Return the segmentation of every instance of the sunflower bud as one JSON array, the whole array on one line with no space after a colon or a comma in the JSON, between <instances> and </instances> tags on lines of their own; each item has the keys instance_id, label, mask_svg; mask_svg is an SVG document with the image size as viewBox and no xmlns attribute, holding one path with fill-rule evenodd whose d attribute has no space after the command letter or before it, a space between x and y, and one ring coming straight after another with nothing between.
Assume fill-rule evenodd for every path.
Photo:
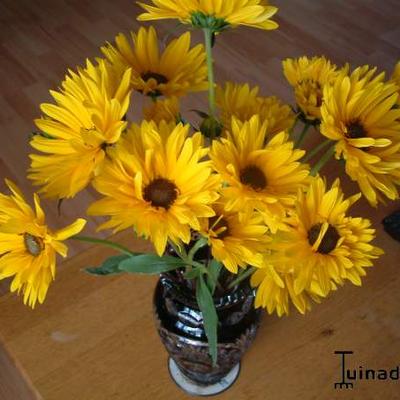
<instances>
[{"instance_id":1,"label":"sunflower bud","mask_svg":"<svg viewBox=\"0 0 400 400\"><path fill-rule=\"evenodd\" d=\"M212 139L219 137L221 135L223 127L222 125L215 117L207 115L203 120L200 126L200 132L205 136Z\"/></svg>"}]
</instances>

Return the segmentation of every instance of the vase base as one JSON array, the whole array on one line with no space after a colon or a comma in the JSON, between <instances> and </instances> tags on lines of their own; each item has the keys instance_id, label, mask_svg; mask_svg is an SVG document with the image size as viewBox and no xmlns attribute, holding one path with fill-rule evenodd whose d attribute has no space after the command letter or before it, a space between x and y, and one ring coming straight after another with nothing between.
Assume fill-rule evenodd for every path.
<instances>
[{"instance_id":1,"label":"vase base","mask_svg":"<svg viewBox=\"0 0 400 400\"><path fill-rule=\"evenodd\" d=\"M238 377L240 372L240 363L236 364L236 366L223 378L217 383L205 386L204 385L200 385L190 379L183 374L179 368L174 360L170 357L168 360L168 366L170 374L172 378L177 385L179 387L189 395L198 396L211 396L219 394L232 386Z\"/></svg>"}]
</instances>

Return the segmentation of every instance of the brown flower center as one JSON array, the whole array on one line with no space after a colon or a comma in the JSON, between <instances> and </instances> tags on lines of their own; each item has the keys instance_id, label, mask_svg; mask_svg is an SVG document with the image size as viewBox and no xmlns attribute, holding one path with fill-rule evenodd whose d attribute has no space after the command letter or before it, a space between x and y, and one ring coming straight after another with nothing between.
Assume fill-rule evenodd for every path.
<instances>
[{"instance_id":1,"label":"brown flower center","mask_svg":"<svg viewBox=\"0 0 400 400\"><path fill-rule=\"evenodd\" d=\"M329 254L333 250L334 250L340 238L340 236L335 227L330 224L317 250L318 253L325 254ZM308 233L308 242L312 247L317 240L321 230L322 224L320 223L312 226Z\"/></svg>"},{"instance_id":2,"label":"brown flower center","mask_svg":"<svg viewBox=\"0 0 400 400\"><path fill-rule=\"evenodd\" d=\"M148 81L148 80L152 79L156 80L157 84L164 84L168 83L168 78L161 74L156 73L149 71L150 72L143 73L141 76L144 81Z\"/></svg>"},{"instance_id":3,"label":"brown flower center","mask_svg":"<svg viewBox=\"0 0 400 400\"><path fill-rule=\"evenodd\" d=\"M100 147L103 151L107 151L107 149L114 147L115 147L115 143L111 143L103 142Z\"/></svg>"},{"instance_id":4,"label":"brown flower center","mask_svg":"<svg viewBox=\"0 0 400 400\"><path fill-rule=\"evenodd\" d=\"M27 251L33 256L37 256L41 253L44 248L44 244L42 239L39 237L32 235L28 233L24 233L24 243Z\"/></svg>"},{"instance_id":5,"label":"brown flower center","mask_svg":"<svg viewBox=\"0 0 400 400\"><path fill-rule=\"evenodd\" d=\"M347 125L347 130L346 137L353 139L357 139L367 137L367 133L362 124L358 121L354 121Z\"/></svg>"},{"instance_id":6,"label":"brown flower center","mask_svg":"<svg viewBox=\"0 0 400 400\"><path fill-rule=\"evenodd\" d=\"M251 187L255 190L260 190L264 189L267 185L267 180L263 172L259 167L252 165L250 165L241 171L240 176L240 182Z\"/></svg>"},{"instance_id":7,"label":"brown flower center","mask_svg":"<svg viewBox=\"0 0 400 400\"><path fill-rule=\"evenodd\" d=\"M177 198L178 194L178 189L174 183L166 179L162 178L157 178L144 188L143 192L143 196L146 201L151 203L152 207L161 207L167 210L170 208Z\"/></svg>"},{"instance_id":8,"label":"brown flower center","mask_svg":"<svg viewBox=\"0 0 400 400\"><path fill-rule=\"evenodd\" d=\"M157 83L157 85L164 84L168 83L168 78L161 74L149 71L147 72L142 74L141 77L145 82L149 81L150 79L154 79ZM151 97L158 97L162 95L162 92L157 89L150 92L147 94ZM142 92L141 89L140 92Z\"/></svg>"},{"instance_id":9,"label":"brown flower center","mask_svg":"<svg viewBox=\"0 0 400 400\"><path fill-rule=\"evenodd\" d=\"M317 107L321 107L323 103L323 96L321 92L318 92L316 95L316 105Z\"/></svg>"},{"instance_id":10,"label":"brown flower center","mask_svg":"<svg viewBox=\"0 0 400 400\"><path fill-rule=\"evenodd\" d=\"M225 218L219 216L215 216L210 218L209 223L210 229L216 234L218 239L223 239L228 236L229 236L230 233L228 224Z\"/></svg>"}]
</instances>

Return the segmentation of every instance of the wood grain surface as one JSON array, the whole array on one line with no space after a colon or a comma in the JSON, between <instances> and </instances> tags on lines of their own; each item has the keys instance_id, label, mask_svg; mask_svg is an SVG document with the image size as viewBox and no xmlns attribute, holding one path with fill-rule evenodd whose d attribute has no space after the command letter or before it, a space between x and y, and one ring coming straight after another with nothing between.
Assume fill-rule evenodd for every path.
<instances>
[{"instance_id":1,"label":"wood grain surface","mask_svg":"<svg viewBox=\"0 0 400 400\"><path fill-rule=\"evenodd\" d=\"M19 369L41 396L24 397L28 399L71 400L185 399L189 398L172 383L167 371L167 355L157 335L152 315L152 297L156 279L130 275L108 278L97 278L84 274L81 269L95 264L111 253L95 246L64 263L44 305L32 311L22 305L18 298L7 294L0 301L0 336L9 353L19 362ZM354 390L340 391L334 389L334 383L340 379L339 357L333 353L337 350L351 350L355 352L348 364L348 368L356 368L360 365L374 369L393 368L400 364L400 279L398 271L399 245L381 235L378 241L388 252L370 273L361 289L348 285L333 295L304 317L295 313L288 318L265 316L256 341L244 358L240 378L230 390L218 397L222 399L321 400L343 399L354 400L399 400L399 381L356 381ZM151 251L148 243L135 240L124 232L118 239L138 250ZM4 370L0 365L0 377Z\"/></svg>"},{"instance_id":2,"label":"wood grain surface","mask_svg":"<svg viewBox=\"0 0 400 400\"><path fill-rule=\"evenodd\" d=\"M109 279L96 279L79 272L82 267L95 264L110 253L94 247L79 255L84 246L71 242L71 255L78 254L62 265L45 305L32 312L21 305L20 299L7 295L0 300L0 334L5 351L0 345L0 400L42 398L46 400L179 399L188 398L171 383L166 366L166 355L156 334L151 313L151 300L155 279L127 276ZM400 400L400 382L358 382L353 392L335 391L332 384L339 378L339 361L332 351L346 349L354 350L354 366L365 365L374 368L390 368L400 364L400 293L399 270L400 246L381 231L380 222L384 215L400 206L397 202L376 210L361 200L353 212L372 218L379 230L377 243L387 252L369 274L362 289L346 286L305 317L294 314L288 318L266 317L256 342L244 360L240 380L220 399L329 400L333 399ZM35 0L0 0L0 190L4 190L3 177L10 177L29 195L33 190L25 176L29 152L28 135L34 128L32 120L39 116L39 103L50 100L48 90L58 86L68 68L83 65L86 58L100 55L99 46L119 33L138 28L135 18L139 10L132 0ZM265 95L274 94L289 102L293 102L292 93L281 72L281 60L287 57L324 54L340 65L348 61L354 66L369 63L389 72L400 57L400 9L398 0L274 0L279 7L280 30L266 33L255 29L238 29L219 36L216 50L216 72L218 81L230 80L260 85ZM82 215L96 195L90 188L65 204L60 217L53 202L45 202L49 225L57 228ZM206 107L206 95L190 96L184 106L185 110ZM150 250L149 245L132 239L130 233L123 233L120 238L135 248ZM140 115L141 99L137 94L132 99L132 118ZM170 33L175 22L156 23L163 35ZM357 191L354 185L345 178L345 189L349 195ZM331 178L337 171L337 164L332 164L324 170ZM90 218L87 233L93 233L98 220ZM316 133L307 142L311 147L318 138Z\"/></svg>"}]
</instances>

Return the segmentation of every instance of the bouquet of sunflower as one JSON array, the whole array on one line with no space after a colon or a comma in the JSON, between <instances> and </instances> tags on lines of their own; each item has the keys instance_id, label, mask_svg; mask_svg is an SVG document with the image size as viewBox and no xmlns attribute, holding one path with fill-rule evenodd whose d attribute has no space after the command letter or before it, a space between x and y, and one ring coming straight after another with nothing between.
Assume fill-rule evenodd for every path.
<instances>
[{"instance_id":1,"label":"bouquet of sunflower","mask_svg":"<svg viewBox=\"0 0 400 400\"><path fill-rule=\"evenodd\" d=\"M258 87L230 82L220 85L215 84L212 51L218 37L240 25L267 30L279 28L271 19L278 10L265 0L153 0L152 4L139 3L145 11L138 20L178 19L180 24L204 31L205 45L191 46L191 33L187 32L161 46L156 29L143 27L129 37L121 34L101 48L104 57L86 63L85 67L69 71L59 89L51 92L54 102L41 105L42 117L34 121L39 131L30 140L34 150L28 176L39 188L39 194L59 201L73 197L91 184L102 197L88 208L89 215L110 217L98 229L134 230L135 235L148 239L154 244L155 254L139 254L115 242L78 236L86 223L82 218L58 232L52 232L46 225L39 198L35 193L33 210L13 183L7 182L12 194L0 196L0 278L13 277L11 291L23 292L25 302L32 307L44 301L49 286L56 274L56 252L66 257L67 247L63 242L69 238L98 242L122 252L87 272L104 275L126 272L156 274L179 271L185 285L192 289L203 317L210 354L215 363L217 352L217 318L213 298L216 292L227 293L246 280L255 290L254 306L282 316L289 313L291 305L303 313L348 281L359 286L366 271L383 251L371 244L376 234L369 220L349 215L349 208L363 195L373 207L386 199L397 200L400 181L400 63L389 81L375 68L364 66L353 69L348 65L338 67L324 57L289 59L283 61L283 72L294 91L296 106L292 108L275 97L260 95ZM361 191L347 198L337 178L330 186L319 172L333 156L345 166L345 171ZM179 112L182 99L189 92L209 91L209 109L197 111L201 119L197 129ZM127 117L133 91L146 98L141 122L129 122ZM321 133L321 142L307 153L302 147L309 128Z\"/></svg>"}]
</instances>

